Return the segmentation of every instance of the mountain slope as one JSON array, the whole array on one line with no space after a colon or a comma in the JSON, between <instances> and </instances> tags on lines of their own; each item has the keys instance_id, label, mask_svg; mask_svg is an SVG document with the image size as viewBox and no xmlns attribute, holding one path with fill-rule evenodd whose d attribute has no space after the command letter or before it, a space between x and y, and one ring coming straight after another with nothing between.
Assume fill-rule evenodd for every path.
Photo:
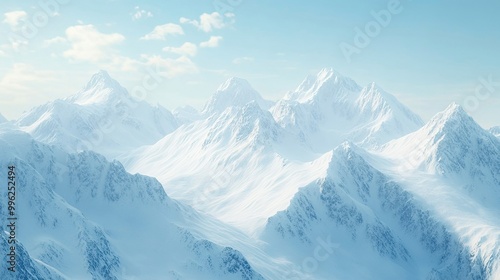
<instances>
[{"instance_id":1,"label":"mountain slope","mask_svg":"<svg viewBox=\"0 0 500 280\"><path fill-rule=\"evenodd\" d=\"M263 226L267 218L278 210L284 208L299 186L316 174L323 172L321 160L314 163L297 161L306 156L299 151L294 151L294 147L301 147L294 137L277 125L269 112L261 109L256 102L252 102L243 107L230 107L220 114L214 114L210 118L185 125L165 137L154 145L138 149L120 158L128 170L156 177L164 186L169 195L217 218L240 228L249 233L253 233Z\"/></svg>"},{"instance_id":2,"label":"mountain slope","mask_svg":"<svg viewBox=\"0 0 500 280\"><path fill-rule=\"evenodd\" d=\"M229 107L242 107L253 101L256 102L261 109L266 110L272 106L272 102L263 99L259 93L245 80L237 77L232 77L222 84L221 85L212 96L202 111L202 115L207 117L215 113L221 113Z\"/></svg>"},{"instance_id":3,"label":"mountain slope","mask_svg":"<svg viewBox=\"0 0 500 280\"><path fill-rule=\"evenodd\" d=\"M421 129L400 139L389 142L382 150L382 154L395 160L402 159L400 166L401 171L419 170L431 174L443 176L453 181L455 185L461 186L483 202L490 201L494 206L500 197L500 141L490 133L484 130L457 104L451 104L448 108L438 114Z\"/></svg>"},{"instance_id":4,"label":"mountain slope","mask_svg":"<svg viewBox=\"0 0 500 280\"><path fill-rule=\"evenodd\" d=\"M309 278L290 273L288 279L485 279L490 261L482 258L461 243L457 235L449 229L415 197L401 186L368 164L359 153L365 154L348 142L333 151L326 176L308 184L296 194L287 209L278 213L269 219L262 237L269 244L272 255L288 257L295 261Z\"/></svg>"},{"instance_id":5,"label":"mountain slope","mask_svg":"<svg viewBox=\"0 0 500 280\"><path fill-rule=\"evenodd\" d=\"M421 127L423 123L420 118L403 105L392 96L378 87L373 83L366 87L362 88L352 80L339 74L332 69L324 69L315 76L308 76L295 91L289 93L270 110L278 123L283 127L294 132L316 152L324 153L347 140L352 141L364 147L370 148L375 147L395 138L400 137Z\"/></svg>"},{"instance_id":6,"label":"mountain slope","mask_svg":"<svg viewBox=\"0 0 500 280\"><path fill-rule=\"evenodd\" d=\"M0 123L1 123L7 122L7 118L6 120L4 116L0 114Z\"/></svg>"},{"instance_id":7,"label":"mountain slope","mask_svg":"<svg viewBox=\"0 0 500 280\"><path fill-rule=\"evenodd\" d=\"M194 223L188 219L211 221L170 199L156 180L145 176L128 174L118 162L109 163L101 156L91 152L68 154L56 148L46 146L32 139L26 134L3 128L0 132L0 165L4 171L11 165L15 166L18 187L16 197L18 224L18 279L89 279L130 279L135 278L168 279L263 279L250 265L241 253L230 247L221 246L207 240L191 229ZM12 276L8 270L2 268L1 279L7 279ZM7 218L7 209L1 204L0 215ZM5 247L5 238L2 234L1 246ZM1 192L6 198L6 188ZM215 227L213 231L222 230ZM5 179L0 180L7 185Z\"/></svg>"},{"instance_id":8,"label":"mountain slope","mask_svg":"<svg viewBox=\"0 0 500 280\"><path fill-rule=\"evenodd\" d=\"M184 106L177 108L172 112L177 121L180 125L184 124L188 124L201 119L202 118L199 112L194 108L190 106Z\"/></svg>"},{"instance_id":9,"label":"mountain slope","mask_svg":"<svg viewBox=\"0 0 500 280\"><path fill-rule=\"evenodd\" d=\"M44 143L58 146L69 152L84 150L93 150L103 154L110 158L121 152L144 145L151 144L177 128L178 124L173 115L167 110L160 106L154 107L143 101L137 101L122 87L103 70L94 75L81 91L74 95L64 99L54 101L38 107L34 108L20 117L17 121L17 125L24 131L28 132L36 139Z\"/></svg>"}]
</instances>

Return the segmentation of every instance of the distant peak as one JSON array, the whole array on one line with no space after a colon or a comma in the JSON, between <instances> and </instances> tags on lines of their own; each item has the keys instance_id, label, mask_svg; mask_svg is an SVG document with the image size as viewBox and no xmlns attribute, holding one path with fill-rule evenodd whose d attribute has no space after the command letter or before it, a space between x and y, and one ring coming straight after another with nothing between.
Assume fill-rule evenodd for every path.
<instances>
[{"instance_id":1,"label":"distant peak","mask_svg":"<svg viewBox=\"0 0 500 280\"><path fill-rule=\"evenodd\" d=\"M242 78L236 77L231 77L222 84L219 86L218 91L224 91L229 89L238 88L252 88L249 82L246 80Z\"/></svg>"},{"instance_id":2,"label":"distant peak","mask_svg":"<svg viewBox=\"0 0 500 280\"><path fill-rule=\"evenodd\" d=\"M216 112L219 113L223 112L226 108L235 106L236 107L243 107L248 103L254 101L262 108L266 110L271 107L272 103L262 98L258 92L253 88L247 80L236 77L231 77L222 84L219 87L204 108L202 112L203 115L210 115Z\"/></svg>"},{"instance_id":3,"label":"distant peak","mask_svg":"<svg viewBox=\"0 0 500 280\"><path fill-rule=\"evenodd\" d=\"M449 119L458 118L462 119L464 118L469 119L470 117L462 107L458 104L454 102L448 106L441 114L441 119L445 119L445 120Z\"/></svg>"},{"instance_id":4,"label":"distant peak","mask_svg":"<svg viewBox=\"0 0 500 280\"><path fill-rule=\"evenodd\" d=\"M431 119L425 127L434 133L429 134L441 135L443 133L453 133L461 131L478 130L482 130L478 124L469 116L461 106L455 103L452 103L443 111L439 113Z\"/></svg>"},{"instance_id":5,"label":"distant peak","mask_svg":"<svg viewBox=\"0 0 500 280\"><path fill-rule=\"evenodd\" d=\"M331 67L327 67L320 70L317 75L320 76L326 76L330 75L341 76L341 74L333 68Z\"/></svg>"},{"instance_id":6,"label":"distant peak","mask_svg":"<svg viewBox=\"0 0 500 280\"><path fill-rule=\"evenodd\" d=\"M120 87L117 81L112 78L111 77L106 70L99 70L97 73L93 74L89 81L83 89L84 91L89 90L93 88L102 88L109 87L113 88L118 86L119 87Z\"/></svg>"},{"instance_id":7,"label":"distant peak","mask_svg":"<svg viewBox=\"0 0 500 280\"><path fill-rule=\"evenodd\" d=\"M359 86L356 82L349 78L344 76L332 68L324 68L315 75L308 75L306 79L300 84L296 90L288 93L284 98L286 100L292 100L301 103L308 102L321 99L323 97L330 96L331 99L336 93L343 92L352 92L360 90Z\"/></svg>"},{"instance_id":8,"label":"distant peak","mask_svg":"<svg viewBox=\"0 0 500 280\"><path fill-rule=\"evenodd\" d=\"M80 105L96 103L100 103L119 100L119 99L124 97L128 97L128 91L124 88L105 71L101 70L96 73L92 75L90 79L83 88L79 92L72 96L66 98L66 100Z\"/></svg>"}]
</instances>

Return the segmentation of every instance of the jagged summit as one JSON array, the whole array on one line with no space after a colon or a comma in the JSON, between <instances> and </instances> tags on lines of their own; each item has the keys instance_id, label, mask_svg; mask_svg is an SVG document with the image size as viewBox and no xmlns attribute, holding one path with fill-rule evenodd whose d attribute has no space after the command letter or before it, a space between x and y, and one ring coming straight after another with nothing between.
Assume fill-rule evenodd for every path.
<instances>
[{"instance_id":1,"label":"jagged summit","mask_svg":"<svg viewBox=\"0 0 500 280\"><path fill-rule=\"evenodd\" d=\"M272 104L272 102L265 100L261 96L250 84L247 80L236 77L232 77L219 86L217 90L213 95L210 100L205 106L202 112L202 115L209 116L215 113L220 113L229 107L242 107L254 100L262 109L267 110Z\"/></svg>"},{"instance_id":2,"label":"jagged summit","mask_svg":"<svg viewBox=\"0 0 500 280\"><path fill-rule=\"evenodd\" d=\"M101 70L92 75L92 76L85 86L76 94L65 99L76 104L84 105L88 104L105 103L126 97L129 97L127 90L123 87L104 70Z\"/></svg>"},{"instance_id":3,"label":"jagged summit","mask_svg":"<svg viewBox=\"0 0 500 280\"><path fill-rule=\"evenodd\" d=\"M274 118L282 127L290 129L304 141L310 141L315 150L322 153L332 149L346 140L351 141L363 147L377 147L393 139L403 136L420 128L423 124L422 120L393 96L382 89L374 83L362 88L353 80L340 74L331 68L327 68L320 71L317 75L307 77L295 91L290 92L271 109Z\"/></svg>"},{"instance_id":4,"label":"jagged summit","mask_svg":"<svg viewBox=\"0 0 500 280\"><path fill-rule=\"evenodd\" d=\"M103 154L109 158L113 158L120 148L126 150L148 144L152 144L178 127L178 122L170 112L161 106L153 106L146 102L134 100L122 86L105 71L101 70L92 76L84 88L75 94L66 98L56 100L34 108L22 115L17 122L21 129L31 134L35 139L47 144L59 146L65 150L71 152L90 149Z\"/></svg>"},{"instance_id":5,"label":"jagged summit","mask_svg":"<svg viewBox=\"0 0 500 280\"><path fill-rule=\"evenodd\" d=\"M94 74L93 74L91 78L88 83L84 86L83 90L89 90L95 87L101 87L101 88L105 87L109 87L117 84L116 80L112 79L108 72L104 70L101 70Z\"/></svg>"},{"instance_id":6,"label":"jagged summit","mask_svg":"<svg viewBox=\"0 0 500 280\"><path fill-rule=\"evenodd\" d=\"M472 178L483 180L490 175L482 171L493 168L498 169L499 174L491 174L494 181L500 183L500 142L490 133L481 128L465 111L459 104L453 103L434 117L423 127L417 131L401 138L389 142L383 149L387 155L398 156L405 155L405 163L401 165L402 170L421 169L433 173L448 175L453 174L457 175L467 171Z\"/></svg>"},{"instance_id":7,"label":"jagged summit","mask_svg":"<svg viewBox=\"0 0 500 280\"><path fill-rule=\"evenodd\" d=\"M468 135L459 135L465 131L470 132L474 131L475 132L484 133L483 129L469 116L461 106L456 103L452 103L443 111L439 113L435 116L424 126L423 130L427 131L429 135L436 138L442 136L447 133L450 134L459 134L456 136L461 136L465 137Z\"/></svg>"},{"instance_id":8,"label":"jagged summit","mask_svg":"<svg viewBox=\"0 0 500 280\"><path fill-rule=\"evenodd\" d=\"M347 94L351 92L359 91L360 87L356 82L349 78L342 75L338 72L331 68L323 69L315 75L310 75L298 86L296 90L288 93L284 99L287 100L296 101L300 103L311 102L323 102L333 98L331 97L342 98L342 94Z\"/></svg>"},{"instance_id":9,"label":"jagged summit","mask_svg":"<svg viewBox=\"0 0 500 280\"><path fill-rule=\"evenodd\" d=\"M237 91L248 90L253 90L253 89L249 82L245 79L237 77L231 77L222 84L221 84L217 90L218 91L222 91L233 90Z\"/></svg>"}]
</instances>

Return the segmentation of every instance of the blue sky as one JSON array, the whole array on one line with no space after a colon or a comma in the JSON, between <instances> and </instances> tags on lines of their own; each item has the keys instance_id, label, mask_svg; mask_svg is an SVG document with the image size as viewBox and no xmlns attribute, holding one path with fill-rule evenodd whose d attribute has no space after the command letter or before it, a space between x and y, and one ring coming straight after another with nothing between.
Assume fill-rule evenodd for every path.
<instances>
[{"instance_id":1,"label":"blue sky","mask_svg":"<svg viewBox=\"0 0 500 280\"><path fill-rule=\"evenodd\" d=\"M104 1L49 0L21 2L8 0L0 2L0 112L9 119L17 118L22 112L36 105L72 94L79 90L94 72L104 69L130 90L141 84L149 69L160 72L159 83L149 90L146 99L152 103L158 103L170 109L187 104L200 108L223 81L232 76L244 77L266 98L276 100L295 87L309 74L313 74L325 67L331 67L363 85L373 81L398 98L426 120L452 102L460 103L484 128L500 124L500 115L496 111L500 106L500 19L497 14L500 9L500 1L439 1L377 0L329 1L325 0L303 1L222 0Z\"/></svg>"}]
</instances>

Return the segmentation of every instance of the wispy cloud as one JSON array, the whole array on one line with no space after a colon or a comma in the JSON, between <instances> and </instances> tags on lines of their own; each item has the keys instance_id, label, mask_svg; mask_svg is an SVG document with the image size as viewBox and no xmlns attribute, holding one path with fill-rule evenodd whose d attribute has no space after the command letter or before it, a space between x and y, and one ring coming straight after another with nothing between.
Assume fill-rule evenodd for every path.
<instances>
[{"instance_id":1,"label":"wispy cloud","mask_svg":"<svg viewBox=\"0 0 500 280\"><path fill-rule=\"evenodd\" d=\"M184 44L179 47L167 47L163 48L163 51L168 52L175 53L175 54L191 56L195 56L197 52L197 46L194 44L189 42L185 42Z\"/></svg>"},{"instance_id":2,"label":"wispy cloud","mask_svg":"<svg viewBox=\"0 0 500 280\"><path fill-rule=\"evenodd\" d=\"M181 26L176 24L170 23L166 23L168 24L160 25L156 26L153 31L148 34L144 35L146 36L141 37L141 40L165 40L167 35L181 35L185 34Z\"/></svg>"},{"instance_id":3,"label":"wispy cloud","mask_svg":"<svg viewBox=\"0 0 500 280\"><path fill-rule=\"evenodd\" d=\"M3 22L7 24L13 29L15 29L22 21L26 20L27 16L27 14L25 11L21 10L17 11L15 11L4 13L5 18L4 18Z\"/></svg>"},{"instance_id":4,"label":"wispy cloud","mask_svg":"<svg viewBox=\"0 0 500 280\"><path fill-rule=\"evenodd\" d=\"M234 63L232 64L237 64L250 63L255 61L256 60L252 57L237 57L239 58L235 58L232 62Z\"/></svg>"},{"instance_id":5,"label":"wispy cloud","mask_svg":"<svg viewBox=\"0 0 500 280\"><path fill-rule=\"evenodd\" d=\"M71 45L70 49L64 52L64 57L75 60L80 61L98 62L110 58L110 52L113 52L112 46L116 45L124 41L125 37L119 33L115 33L107 34L99 32L93 25L75 25L77 26L72 26L66 29L66 39Z\"/></svg>"},{"instance_id":6,"label":"wispy cloud","mask_svg":"<svg viewBox=\"0 0 500 280\"><path fill-rule=\"evenodd\" d=\"M53 45L65 43L67 42L66 38L59 36L55 37L50 39L44 40L43 45L43 47L49 47Z\"/></svg>"},{"instance_id":7,"label":"wispy cloud","mask_svg":"<svg viewBox=\"0 0 500 280\"><path fill-rule=\"evenodd\" d=\"M153 17L153 13L140 8L141 7L137 6L136 5L134 13L132 15L132 19L134 20L138 20L142 18L148 18Z\"/></svg>"},{"instance_id":8,"label":"wispy cloud","mask_svg":"<svg viewBox=\"0 0 500 280\"><path fill-rule=\"evenodd\" d=\"M200 43L200 47L205 48L211 48L218 47L220 42L224 38L221 36L211 36L208 41L202 42Z\"/></svg>"},{"instance_id":9,"label":"wispy cloud","mask_svg":"<svg viewBox=\"0 0 500 280\"><path fill-rule=\"evenodd\" d=\"M231 23L225 21L225 17L217 12L213 12L212 14L204 13L200 16L199 20L194 20L182 17L180 19L180 24L190 24L207 33L212 31L216 29L221 29L229 25ZM228 14L226 17L232 20L235 16L232 14Z\"/></svg>"}]
</instances>

